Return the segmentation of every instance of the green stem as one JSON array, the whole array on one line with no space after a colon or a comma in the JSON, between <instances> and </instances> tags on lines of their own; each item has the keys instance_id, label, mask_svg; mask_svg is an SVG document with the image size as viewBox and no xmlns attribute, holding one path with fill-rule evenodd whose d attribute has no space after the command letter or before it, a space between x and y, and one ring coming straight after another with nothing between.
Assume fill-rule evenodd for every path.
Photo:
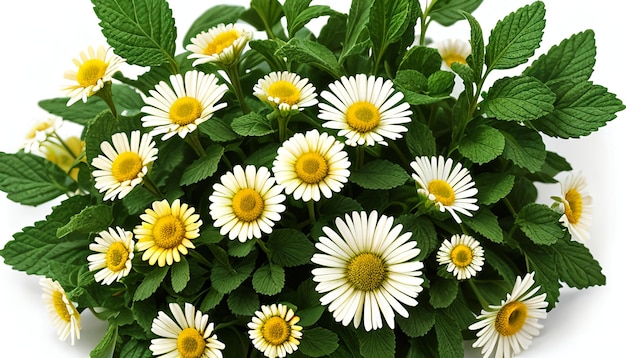
<instances>
[{"instance_id":1,"label":"green stem","mask_svg":"<svg viewBox=\"0 0 626 358\"><path fill-rule=\"evenodd\" d=\"M288 131L287 125L291 117L291 115L283 116L279 113L277 117L277 120L279 128L279 139L280 143L284 142L286 140L287 136L287 129Z\"/></svg>"},{"instance_id":2,"label":"green stem","mask_svg":"<svg viewBox=\"0 0 626 358\"><path fill-rule=\"evenodd\" d=\"M194 257L194 259L196 259L201 263L205 265L210 268L214 267L213 266L212 262L211 262L204 257L198 252L195 250L189 250L190 255Z\"/></svg>"},{"instance_id":3,"label":"green stem","mask_svg":"<svg viewBox=\"0 0 626 358\"><path fill-rule=\"evenodd\" d=\"M113 98L111 87L111 82L107 82L102 89L95 93L95 95L96 95L102 99L107 105L111 111L113 115L113 117L117 119L117 112L116 107L114 103Z\"/></svg>"},{"instance_id":4,"label":"green stem","mask_svg":"<svg viewBox=\"0 0 626 358\"><path fill-rule=\"evenodd\" d=\"M224 68L229 78L234 92L240 104L243 113L246 114L250 112L250 110L245 101L245 97L241 85L238 67L238 60L232 64Z\"/></svg>"},{"instance_id":5,"label":"green stem","mask_svg":"<svg viewBox=\"0 0 626 358\"><path fill-rule=\"evenodd\" d=\"M469 279L468 282L471 288L483 309L488 309L489 305L489 304L484 298L475 284L473 279Z\"/></svg>"},{"instance_id":6,"label":"green stem","mask_svg":"<svg viewBox=\"0 0 626 358\"><path fill-rule=\"evenodd\" d=\"M355 164L355 170L357 170L363 166L364 162L365 150L363 145L357 145L355 148L355 161L354 166Z\"/></svg>"},{"instance_id":7,"label":"green stem","mask_svg":"<svg viewBox=\"0 0 626 358\"><path fill-rule=\"evenodd\" d=\"M60 142L60 148L61 146L72 158L76 160L78 158L77 155L74 154L72 150L62 138L55 132L52 135L59 143L49 142L52 143L57 144L58 146Z\"/></svg>"},{"instance_id":8,"label":"green stem","mask_svg":"<svg viewBox=\"0 0 626 358\"><path fill-rule=\"evenodd\" d=\"M311 224L314 224L316 221L315 206L315 202L314 200L310 200L306 202L306 203L309 219Z\"/></svg>"},{"instance_id":9,"label":"green stem","mask_svg":"<svg viewBox=\"0 0 626 358\"><path fill-rule=\"evenodd\" d=\"M143 181L144 187L150 191L154 196L160 199L164 197L164 196L158 188L150 178L147 175L143 177Z\"/></svg>"},{"instance_id":10,"label":"green stem","mask_svg":"<svg viewBox=\"0 0 626 358\"><path fill-rule=\"evenodd\" d=\"M270 261L271 261L271 251L267 246L264 241L259 238L255 238L256 243L257 243L262 250L267 256Z\"/></svg>"},{"instance_id":11,"label":"green stem","mask_svg":"<svg viewBox=\"0 0 626 358\"><path fill-rule=\"evenodd\" d=\"M205 157L208 155L207 154L202 145L200 141L198 131L196 130L188 134L186 138L186 142L191 146L199 157Z\"/></svg>"}]
</instances>

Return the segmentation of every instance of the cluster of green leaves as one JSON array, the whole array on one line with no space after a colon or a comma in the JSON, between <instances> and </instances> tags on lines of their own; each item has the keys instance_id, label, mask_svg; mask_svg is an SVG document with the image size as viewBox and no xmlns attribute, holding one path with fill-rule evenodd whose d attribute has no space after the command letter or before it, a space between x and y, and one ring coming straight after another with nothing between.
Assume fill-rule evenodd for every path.
<instances>
[{"instance_id":1,"label":"cluster of green leaves","mask_svg":"<svg viewBox=\"0 0 626 358\"><path fill-rule=\"evenodd\" d=\"M509 292L517 276L532 270L552 309L558 301L560 284L581 288L605 284L601 268L585 246L573 241L559 222L560 215L547 205L537 203L536 182L555 183L555 175L573 169L564 157L547 150L541 135L568 138L588 135L603 126L625 107L615 95L590 80L595 62L594 33L589 30L575 34L536 59L517 76L499 78L488 90L483 88L488 75L528 63L540 45L545 23L544 3L538 1L509 14L492 29L486 44L479 21L471 15L482 0L439 0L422 9L418 0L354 0L347 14L303 0L252 0L249 8L217 4L199 16L181 40L186 45L195 34L221 23L242 21L267 34L267 39L253 39L239 63L241 87L246 89L247 114L231 90L224 98L229 105L199 127L199 139L207 155L200 157L178 137L158 142L159 155L149 177L170 202L178 198L195 208L204 222L194 251L174 265L161 268L148 265L136 254L131 275L108 287L96 283L87 267L88 246L99 231L115 225L130 230L140 222L139 215L157 198L145 187L138 187L122 200L104 203L91 175L90 161L100 154L100 145L115 133L141 130L142 97L160 81L193 68L185 53L175 54L177 36L174 18L166 0L134 0L126 2L92 0L102 31L112 48L130 64L146 67L147 71L135 80L116 74L116 83L110 84L117 117L98 96L66 108L66 97L40 101L41 108L83 126L87 160L75 163L80 172L76 182L47 160L27 153L0 153L0 187L12 201L35 206L71 192L84 194L69 196L43 220L21 230L0 252L6 263L17 270L58 280L81 309L98 307L98 315L109 322L109 331L92 356L150 357L151 321L171 302L189 302L210 316L228 357L245 357L251 353L246 324L260 305L282 302L294 308L304 329L301 344L294 356L369 357L417 356L463 357L463 340L474 338L467 329L481 308L476 291L489 303L498 304ZM352 166L349 181L342 192L316 203L313 222L304 204L288 198L288 209L272 233L259 242L230 241L212 227L207 203L212 186L229 167L228 163L270 167L279 146L277 124L270 108L251 95L254 83L270 71L289 70L307 78L319 91L343 75L363 73L390 78L412 108L413 118L404 137L385 147L367 147L362 162ZM353 210L375 210L394 216L417 241L424 268L425 288L408 318L397 317L398 328L368 332L338 324L321 304L311 277L311 257L322 227ZM452 158L469 169L478 189L479 210L460 225L437 211L422 210L408 164L414 157L439 155ZM458 281L438 265L434 257L442 240L464 231L478 239L486 252L485 268L471 283ZM469 21L472 52L466 64L453 64L452 72L443 70L437 49L415 44L415 24L420 24L422 40L430 20L448 26L460 21ZM292 117L288 129L293 133L322 128L315 109L308 108ZM310 20L323 16L328 20L316 36L306 26ZM456 97L453 92L456 76L463 82L463 91ZM218 74L216 65L204 64L199 69ZM346 148L353 159L355 148Z\"/></svg>"}]
</instances>

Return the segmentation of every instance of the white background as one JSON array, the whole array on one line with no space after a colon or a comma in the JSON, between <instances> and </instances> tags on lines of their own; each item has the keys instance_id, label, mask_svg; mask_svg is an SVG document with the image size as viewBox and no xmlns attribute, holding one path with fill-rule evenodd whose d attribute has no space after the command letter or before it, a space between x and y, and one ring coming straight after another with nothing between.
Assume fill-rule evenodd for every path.
<instances>
[{"instance_id":1,"label":"white background","mask_svg":"<svg viewBox=\"0 0 626 358\"><path fill-rule=\"evenodd\" d=\"M582 170L587 179L594 202L594 220L588 245L593 255L600 263L607 278L607 285L583 290L564 289L557 308L549 313L540 336L536 337L530 349L519 356L524 358L541 357L585 357L612 352L623 352L623 323L626 319L626 311L622 308L624 276L619 272L626 247L621 222L624 212L621 206L626 200L623 184L626 123L626 112L620 112L618 118L588 137L576 140L547 140L548 147L566 157L576 170ZM64 96L59 89L63 81L63 71L74 68L71 60L90 45L105 44L90 1L82 0L44 1L14 1L0 13L0 68L2 75L0 102L0 151L11 153L17 151L34 121L46 118L46 113L36 105L39 100ZM86 314L83 318L82 339L72 348L68 342L59 341L51 325L42 301L38 279L0 264L1 293L0 298L0 356L39 357L86 357L104 333L104 324ZM624 20L614 1L546 0L547 23L540 53L575 33L588 29L595 30L598 52L593 81L606 87L621 99L626 101L626 87L623 74L624 52L623 48ZM0 247L10 240L13 234L49 214L50 205L24 207L7 200L5 193L0 193ZM486 0L474 14L481 24L486 38L498 19L530 2L521 0ZM179 33L179 43L191 23L209 7L222 2L209 1L170 0ZM437 38L456 37L469 40L468 26L463 22L451 28L432 27L429 34ZM349 2L313 0L313 4L334 4L336 10L347 12ZM543 196L558 194L558 185L542 187ZM240 0L227 2L248 6L248 1ZM468 357L479 357L477 350L466 353ZM493 72L492 79L503 76L504 72Z\"/></svg>"}]
</instances>

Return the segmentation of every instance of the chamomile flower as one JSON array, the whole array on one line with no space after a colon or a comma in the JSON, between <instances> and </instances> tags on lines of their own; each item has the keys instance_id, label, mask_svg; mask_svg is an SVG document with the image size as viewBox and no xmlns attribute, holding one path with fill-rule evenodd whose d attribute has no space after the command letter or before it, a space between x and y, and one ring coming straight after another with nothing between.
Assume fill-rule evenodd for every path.
<instances>
[{"instance_id":1,"label":"chamomile flower","mask_svg":"<svg viewBox=\"0 0 626 358\"><path fill-rule=\"evenodd\" d=\"M155 89L149 91L150 96L145 101L147 105L140 110L148 115L141 118L144 127L154 127L149 134L154 136L163 134L162 140L165 140L177 134L182 138L196 129L198 125L210 119L217 110L226 107L226 103L218 103L229 88L224 84L218 85L218 78L213 74L206 74L192 69L184 74L171 75L169 79L172 86L163 81L156 85Z\"/></svg>"},{"instance_id":2,"label":"chamomile flower","mask_svg":"<svg viewBox=\"0 0 626 358\"><path fill-rule=\"evenodd\" d=\"M131 132L130 142L126 133L117 133L112 136L112 145L108 142L103 142L100 147L103 153L92 160L92 166L96 168L92 173L95 179L95 188L101 192L105 192L104 200L115 200L116 197L121 199L127 195L133 188L141 183L148 172L149 167L157 158L158 150L155 143L149 134L141 134L139 130Z\"/></svg>"},{"instance_id":3,"label":"chamomile flower","mask_svg":"<svg viewBox=\"0 0 626 358\"><path fill-rule=\"evenodd\" d=\"M490 305L487 310L482 310L477 322L469 326L469 330L477 330L477 338L472 347L482 347L483 358L489 357L494 352L494 358L511 357L520 353L531 345L533 337L538 335L542 326L537 320L547 318L546 308L548 304L545 293L536 296L539 286L532 288L534 284L534 272L525 275L523 279L518 276L512 291L500 305Z\"/></svg>"},{"instance_id":4,"label":"chamomile flower","mask_svg":"<svg viewBox=\"0 0 626 358\"><path fill-rule=\"evenodd\" d=\"M373 210L369 215L365 212L353 212L345 215L345 219L337 218L335 222L338 232L326 226L321 229L326 236L321 236L315 246L322 253L315 253L310 261L321 266L312 270L313 280L317 282L316 291L325 295L320 298L321 305L327 305L335 320L346 326L352 321L354 327L358 328L362 321L366 331L382 328L384 320L390 328L394 328L395 313L406 318L409 314L404 306L416 306L418 303L416 299L422 288L421 270L425 265L416 259L420 251L415 240L411 240L411 232L402 233L403 225L393 226L394 218L382 215Z\"/></svg>"},{"instance_id":5,"label":"chamomile flower","mask_svg":"<svg viewBox=\"0 0 626 358\"><path fill-rule=\"evenodd\" d=\"M333 137L324 132L320 134L317 130L312 130L303 134L298 132L282 144L273 163L273 170L277 183L283 186L287 195L293 195L294 199L306 201L319 201L322 195L327 198L331 197L333 192L339 192L347 181L350 173L348 169L350 165L347 153L343 149L344 145Z\"/></svg>"},{"instance_id":6,"label":"chamomile flower","mask_svg":"<svg viewBox=\"0 0 626 358\"><path fill-rule=\"evenodd\" d=\"M228 235L231 240L237 239L241 242L255 238L261 238L262 233L270 234L275 223L281 219L281 213L287 208L283 204L286 198L282 193L283 187L275 185L275 181L267 167L261 167L257 170L255 166L249 165L244 168L238 164L230 171L221 176L220 182L213 185L214 193L209 197L210 205L210 214L213 219L215 227L220 227L220 235Z\"/></svg>"},{"instance_id":7,"label":"chamomile flower","mask_svg":"<svg viewBox=\"0 0 626 358\"><path fill-rule=\"evenodd\" d=\"M25 152L28 153L37 151L40 147L40 145L48 139L48 137L52 135L62 126L63 122L62 118L56 116L52 116L46 119L38 121L33 125L28 133L27 133L23 147Z\"/></svg>"},{"instance_id":8,"label":"chamomile flower","mask_svg":"<svg viewBox=\"0 0 626 358\"><path fill-rule=\"evenodd\" d=\"M49 161L54 163L71 177L77 181L79 168L75 166L78 160L86 162L85 156L83 155L85 151L85 142L76 136L71 136L63 139L63 144L53 141L45 141L40 147L41 151Z\"/></svg>"},{"instance_id":9,"label":"chamomile flower","mask_svg":"<svg viewBox=\"0 0 626 358\"><path fill-rule=\"evenodd\" d=\"M445 39L445 40L438 42L436 46L441 57L443 63L447 68L451 68L452 64L453 63L467 64L466 58L471 54L471 48L469 42L465 40L457 39Z\"/></svg>"},{"instance_id":10,"label":"chamomile flower","mask_svg":"<svg viewBox=\"0 0 626 358\"><path fill-rule=\"evenodd\" d=\"M283 358L297 350L302 336L302 327L296 324L301 320L295 314L293 310L282 304L272 304L271 306L263 305L260 311L256 311L252 319L248 324L249 332L249 336L255 348L264 353L265 357L274 358L278 357Z\"/></svg>"},{"instance_id":11,"label":"chamomile flower","mask_svg":"<svg viewBox=\"0 0 626 358\"><path fill-rule=\"evenodd\" d=\"M76 340L80 339L81 319L80 315L76 308L75 304L71 302L64 289L59 283L48 278L40 278L40 284L43 290L42 297L52 319L53 324L57 330L58 337L64 341L70 336L72 346Z\"/></svg>"},{"instance_id":12,"label":"chamomile flower","mask_svg":"<svg viewBox=\"0 0 626 358\"><path fill-rule=\"evenodd\" d=\"M437 262L441 265L447 265L446 270L453 273L458 280L468 279L474 276L481 270L484 263L484 251L479 242L471 236L463 234L459 235L452 236L450 240L444 240L437 254Z\"/></svg>"},{"instance_id":13,"label":"chamomile flower","mask_svg":"<svg viewBox=\"0 0 626 358\"><path fill-rule=\"evenodd\" d=\"M242 52L247 44L253 37L253 33L242 27L236 24L224 24L222 23L208 30L202 32L190 39L191 44L186 45L186 50L191 52L187 59L195 59L192 65L195 66L205 63L216 63L228 66L238 61Z\"/></svg>"},{"instance_id":14,"label":"chamomile flower","mask_svg":"<svg viewBox=\"0 0 626 358\"><path fill-rule=\"evenodd\" d=\"M132 260L134 256L134 246L133 233L118 226L114 228L112 227L100 232L93 243L89 244L89 249L96 252L88 256L89 266L90 271L97 271L94 276L96 282L100 282L104 285L108 285L125 277L130 273L132 266Z\"/></svg>"},{"instance_id":15,"label":"chamomile flower","mask_svg":"<svg viewBox=\"0 0 626 358\"><path fill-rule=\"evenodd\" d=\"M303 108L312 106L318 103L315 92L315 88L306 78L302 78L297 74L286 71L280 72L272 72L260 79L254 87L253 95L277 108L282 112L302 110Z\"/></svg>"},{"instance_id":16,"label":"chamomile flower","mask_svg":"<svg viewBox=\"0 0 626 358\"><path fill-rule=\"evenodd\" d=\"M592 198L586 191L586 181L584 176L580 173L571 174L560 183L561 189L561 195L552 198L556 201L557 209L563 214L559 221L567 228L573 239L579 242L585 242L589 237L589 230L592 220Z\"/></svg>"},{"instance_id":17,"label":"chamomile flower","mask_svg":"<svg viewBox=\"0 0 626 358\"><path fill-rule=\"evenodd\" d=\"M319 104L320 112L318 117L324 121L323 127L339 130L338 136L346 138L346 144L352 146L363 145L372 146L378 144L387 145L386 139L394 140L402 137L402 133L406 132L407 128L401 124L410 122L412 113L409 104L403 101L403 93L394 91L392 80L385 80L381 77L369 76L361 73L355 76L343 77L329 85L330 91L322 91L320 96L328 102Z\"/></svg>"},{"instance_id":18,"label":"chamomile flower","mask_svg":"<svg viewBox=\"0 0 626 358\"><path fill-rule=\"evenodd\" d=\"M87 52L81 51L79 57L74 59L73 62L77 68L76 70L69 70L65 72L64 78L72 82L61 88L70 97L66 105L69 106L80 100L86 102L88 98L103 88L106 82L111 82L113 74L118 71L125 60L114 53L112 48L107 48L100 46L96 49L90 46L87 50Z\"/></svg>"},{"instance_id":19,"label":"chamomile flower","mask_svg":"<svg viewBox=\"0 0 626 358\"><path fill-rule=\"evenodd\" d=\"M157 317L152 321L151 331L159 337L151 340L151 344L149 348L152 352L154 356L165 358L183 357L212 358L219 358L223 357L222 351L225 347L225 344L218 340L217 336L214 332L214 323L209 321L209 316L199 311L190 303L185 303L183 311L179 304L170 302L169 307L174 319L173 319L163 311L159 311Z\"/></svg>"},{"instance_id":20,"label":"chamomile flower","mask_svg":"<svg viewBox=\"0 0 626 358\"><path fill-rule=\"evenodd\" d=\"M196 248L191 241L199 236L199 229L202 224L199 214L195 214L195 209L177 199L170 204L165 200L152 202L152 208L146 209L144 214L140 215L142 223L136 226L133 231L138 241L136 246L139 251L143 251L142 260L147 261L151 265L157 264L161 267L171 265L175 262L180 262L180 256L188 254L188 249Z\"/></svg>"},{"instance_id":21,"label":"chamomile flower","mask_svg":"<svg viewBox=\"0 0 626 358\"><path fill-rule=\"evenodd\" d=\"M421 156L416 158L410 165L414 170L412 177L419 186L418 193L425 195L429 201L433 203L441 212L448 211L457 223L461 223L461 219L457 213L458 212L471 217L472 215L471 211L476 211L479 207L475 204L478 200L474 197L478 192L471 177L469 170L465 168L458 162L453 168L454 163L452 159L446 159L442 156L436 157Z\"/></svg>"}]
</instances>

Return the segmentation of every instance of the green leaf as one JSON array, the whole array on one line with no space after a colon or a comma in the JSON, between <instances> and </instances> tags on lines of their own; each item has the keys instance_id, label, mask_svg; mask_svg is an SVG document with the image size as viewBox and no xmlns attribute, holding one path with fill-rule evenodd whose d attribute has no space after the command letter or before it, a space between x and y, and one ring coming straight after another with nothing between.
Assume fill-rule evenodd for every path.
<instances>
[{"instance_id":1,"label":"green leaf","mask_svg":"<svg viewBox=\"0 0 626 358\"><path fill-rule=\"evenodd\" d=\"M473 217L465 217L462 222L473 230L495 243L502 243L504 239L502 229L499 224L497 216L490 210L488 208L482 207Z\"/></svg>"},{"instance_id":2,"label":"green leaf","mask_svg":"<svg viewBox=\"0 0 626 358\"><path fill-rule=\"evenodd\" d=\"M473 82L478 82L482 77L485 59L485 49L482 29L479 23L472 15L467 12L460 12L468 21L471 33L470 40L471 53L467 61L473 72ZM465 78L461 77L465 80Z\"/></svg>"},{"instance_id":3,"label":"green leaf","mask_svg":"<svg viewBox=\"0 0 626 358\"><path fill-rule=\"evenodd\" d=\"M426 335L432 328L435 322L435 311L431 306L424 302L420 302L416 307L405 307L409 313L409 317L405 318L401 316L396 316L396 321L401 330L409 337L420 337Z\"/></svg>"},{"instance_id":4,"label":"green leaf","mask_svg":"<svg viewBox=\"0 0 626 358\"><path fill-rule=\"evenodd\" d=\"M307 238L305 234L298 230L286 228L273 230L267 242L267 246L271 253L271 261L278 265L288 267L293 267L310 263L310 260L315 251L313 243Z\"/></svg>"},{"instance_id":5,"label":"green leaf","mask_svg":"<svg viewBox=\"0 0 626 358\"><path fill-rule=\"evenodd\" d=\"M264 265L258 268L253 275L252 280L253 287L257 293L271 296L277 294L283 289L285 282L285 270L280 266L272 264L267 265Z\"/></svg>"},{"instance_id":6,"label":"green leaf","mask_svg":"<svg viewBox=\"0 0 626 358\"><path fill-rule=\"evenodd\" d=\"M274 25L278 24L283 15L283 11L282 6L279 1L275 0L250 0L250 9L256 10L255 11L262 22L263 26L257 26L257 30L263 30L267 28L271 29Z\"/></svg>"},{"instance_id":7,"label":"green leaf","mask_svg":"<svg viewBox=\"0 0 626 358\"><path fill-rule=\"evenodd\" d=\"M364 33L367 33L367 26L369 19L370 9L373 3L373 0L364 0L360 1L352 1L346 22L346 34L343 43L342 51L339 57L339 63L343 63L344 59L353 54L359 53L369 46L369 36L363 36Z\"/></svg>"},{"instance_id":8,"label":"green leaf","mask_svg":"<svg viewBox=\"0 0 626 358\"><path fill-rule=\"evenodd\" d=\"M169 266L161 267L152 266L152 270L145 277L137 288L135 292L133 297L133 301L141 301L146 299L153 295L161 285L162 282L167 274L169 270Z\"/></svg>"},{"instance_id":9,"label":"green leaf","mask_svg":"<svg viewBox=\"0 0 626 358\"><path fill-rule=\"evenodd\" d=\"M488 247L484 247L485 251L485 262L496 270L501 277L512 287L514 285L517 273L517 269L515 266L515 264L508 255L508 253L497 249L492 250Z\"/></svg>"},{"instance_id":10,"label":"green leaf","mask_svg":"<svg viewBox=\"0 0 626 358\"><path fill-rule=\"evenodd\" d=\"M465 157L478 164L484 164L489 162L501 155L505 146L505 137L496 129L486 125L479 125L469 129L459 145L458 151Z\"/></svg>"},{"instance_id":11,"label":"green leaf","mask_svg":"<svg viewBox=\"0 0 626 358\"><path fill-rule=\"evenodd\" d=\"M455 76L453 72L447 71L440 71L435 72L428 77L428 91L429 95L433 96L442 97L450 95L454 87L454 80Z\"/></svg>"},{"instance_id":12,"label":"green leaf","mask_svg":"<svg viewBox=\"0 0 626 358\"><path fill-rule=\"evenodd\" d=\"M622 102L615 94L608 92L606 88L589 82L574 83L570 82L559 87L558 97L554 105L554 111L532 122L537 129L550 136L565 138L575 138L588 135L602 127L612 120L616 118L616 113L626 108Z\"/></svg>"},{"instance_id":13,"label":"green leaf","mask_svg":"<svg viewBox=\"0 0 626 358\"><path fill-rule=\"evenodd\" d=\"M236 23L241 15L244 11L246 7L235 5L229 5L222 4L213 6L208 9L193 22L187 32L183 39L183 47L191 43L190 39L194 37L203 31L207 31L212 28L220 24L225 24Z\"/></svg>"},{"instance_id":14,"label":"green leaf","mask_svg":"<svg viewBox=\"0 0 626 358\"><path fill-rule=\"evenodd\" d=\"M107 205L98 205L94 206L91 206L84 209L79 213L71 217L68 223L57 230L56 235L57 237L62 238L71 233L96 233L107 229L113 221L112 207Z\"/></svg>"},{"instance_id":15,"label":"green leaf","mask_svg":"<svg viewBox=\"0 0 626 358\"><path fill-rule=\"evenodd\" d=\"M413 46L405 53L397 70L415 70L427 77L441 69L442 59L437 49L436 48L421 46Z\"/></svg>"},{"instance_id":16,"label":"green leaf","mask_svg":"<svg viewBox=\"0 0 626 358\"><path fill-rule=\"evenodd\" d=\"M602 269L597 260L595 260L587 247L581 243L569 240L560 240L553 246L554 250L554 255L560 279L570 287L581 289L597 285L606 285L606 276L602 273Z\"/></svg>"},{"instance_id":17,"label":"green leaf","mask_svg":"<svg viewBox=\"0 0 626 358\"><path fill-rule=\"evenodd\" d=\"M123 118L125 120L117 120L110 111L106 110L91 120L86 128L85 139L85 149L86 159L88 163L92 162L94 158L101 154L101 145L104 141L111 143L113 134L122 132L125 133L130 137L129 133L142 127L140 119Z\"/></svg>"},{"instance_id":18,"label":"green leaf","mask_svg":"<svg viewBox=\"0 0 626 358\"><path fill-rule=\"evenodd\" d=\"M118 325L110 321L106 333L102 339L94 349L90 353L90 358L107 358L112 357L115 347L117 338L118 330Z\"/></svg>"},{"instance_id":19,"label":"green leaf","mask_svg":"<svg viewBox=\"0 0 626 358\"><path fill-rule=\"evenodd\" d=\"M176 31L175 25L171 10L166 0L137 0L123 1L93 0L95 14L99 17L103 35L107 38L107 42L115 49L116 54L126 59L126 63L142 66L157 66L167 62L174 62Z\"/></svg>"},{"instance_id":20,"label":"green leaf","mask_svg":"<svg viewBox=\"0 0 626 358\"><path fill-rule=\"evenodd\" d=\"M293 38L286 44L277 50L277 55L279 56L288 58L289 60L313 66L329 74L335 78L341 77L343 73L343 69L339 64L334 54L326 47L314 41L303 39Z\"/></svg>"},{"instance_id":21,"label":"green leaf","mask_svg":"<svg viewBox=\"0 0 626 358\"><path fill-rule=\"evenodd\" d=\"M491 32L488 43L486 47L486 62L488 70L499 69L507 69L515 67L528 61L540 44L542 38L545 25L545 9L544 5L540 0L517 10L498 22Z\"/></svg>"},{"instance_id":22,"label":"green leaf","mask_svg":"<svg viewBox=\"0 0 626 358\"><path fill-rule=\"evenodd\" d=\"M214 117L210 120L204 122L199 125L198 128L202 134L208 135L210 139L216 142L225 142L233 140L240 137L231 129L230 123L223 119Z\"/></svg>"},{"instance_id":23,"label":"green leaf","mask_svg":"<svg viewBox=\"0 0 626 358\"><path fill-rule=\"evenodd\" d=\"M220 293L226 294L229 293L241 285L241 283L247 279L255 268L255 263L257 255L253 252L244 258L231 268L226 266L220 262L216 262L211 272L211 279L212 287Z\"/></svg>"},{"instance_id":24,"label":"green leaf","mask_svg":"<svg viewBox=\"0 0 626 358\"><path fill-rule=\"evenodd\" d=\"M334 352L339 347L337 334L327 329L320 327L316 327L303 330L302 338L299 347L299 351L303 354L309 357L319 357L326 356Z\"/></svg>"},{"instance_id":25,"label":"green leaf","mask_svg":"<svg viewBox=\"0 0 626 358\"><path fill-rule=\"evenodd\" d=\"M212 286L205 295L198 309L203 312L207 312L212 309L219 305L225 294L217 291Z\"/></svg>"},{"instance_id":26,"label":"green leaf","mask_svg":"<svg viewBox=\"0 0 626 358\"><path fill-rule=\"evenodd\" d=\"M247 240L246 242L242 243L237 240L229 240L228 243L228 252L227 250L229 256L238 257L244 257L248 255L256 246L255 240Z\"/></svg>"},{"instance_id":27,"label":"green leaf","mask_svg":"<svg viewBox=\"0 0 626 358\"><path fill-rule=\"evenodd\" d=\"M131 339L122 346L120 353L120 357L129 358L149 358L153 356L152 352L149 348L150 346L150 340L143 340Z\"/></svg>"},{"instance_id":28,"label":"green leaf","mask_svg":"<svg viewBox=\"0 0 626 358\"><path fill-rule=\"evenodd\" d=\"M196 183L212 176L217 171L218 165L224 153L224 148L216 143L206 148L207 155L195 160L190 166L185 169L180 182L181 185L188 185Z\"/></svg>"},{"instance_id":29,"label":"green leaf","mask_svg":"<svg viewBox=\"0 0 626 358\"><path fill-rule=\"evenodd\" d=\"M430 295L429 302L434 309L444 308L448 307L454 300L456 298L459 287L457 279L452 280L448 279L438 278L437 280L433 279L430 283Z\"/></svg>"},{"instance_id":30,"label":"green leaf","mask_svg":"<svg viewBox=\"0 0 626 358\"><path fill-rule=\"evenodd\" d=\"M427 156L432 156L436 155L436 141L431 129L425 124L415 121L407 124L408 131L405 135L406 142L409 152L412 157Z\"/></svg>"},{"instance_id":31,"label":"green leaf","mask_svg":"<svg viewBox=\"0 0 626 358\"><path fill-rule=\"evenodd\" d=\"M379 159L368 162L357 170L353 171L350 175L349 180L354 183L366 189L391 189L403 185L409 178L409 176L403 168L399 165L386 160Z\"/></svg>"},{"instance_id":32,"label":"green leaf","mask_svg":"<svg viewBox=\"0 0 626 358\"><path fill-rule=\"evenodd\" d=\"M239 135L244 136L262 136L273 133L275 132L267 118L255 112L252 112L247 114L240 117L234 118L231 124L233 131Z\"/></svg>"},{"instance_id":33,"label":"green leaf","mask_svg":"<svg viewBox=\"0 0 626 358\"><path fill-rule=\"evenodd\" d=\"M551 245L564 236L564 231L562 226L559 221L561 214L542 204L531 203L525 206L519 212L516 218L515 222L526 235L535 243L539 245Z\"/></svg>"},{"instance_id":34,"label":"green leaf","mask_svg":"<svg viewBox=\"0 0 626 358\"><path fill-rule=\"evenodd\" d=\"M429 14L432 20L444 26L450 26L464 18L463 12L470 13L477 9L482 2L482 0L440 0L432 4L434 4Z\"/></svg>"},{"instance_id":35,"label":"green leaf","mask_svg":"<svg viewBox=\"0 0 626 358\"><path fill-rule=\"evenodd\" d=\"M560 292L559 290L561 286L559 279L559 272L557 271L556 260L554 250L554 246L542 246L533 244L529 242L521 246L528 263L528 272L534 272L535 285L542 287L539 293L544 292L547 294L546 301L549 303L548 310L554 307L558 299Z\"/></svg>"},{"instance_id":36,"label":"green leaf","mask_svg":"<svg viewBox=\"0 0 626 358\"><path fill-rule=\"evenodd\" d=\"M556 100L556 96L548 87L534 77L520 76L518 77L505 77L497 80L488 92L481 106L484 111L488 116L496 118L500 120L515 121L522 121L533 120L550 113L554 109L553 104Z\"/></svg>"},{"instance_id":37,"label":"green leaf","mask_svg":"<svg viewBox=\"0 0 626 358\"><path fill-rule=\"evenodd\" d=\"M292 37L311 20L323 16L329 16L337 12L330 7L325 5L310 5L311 0L286 0L283 5L283 9L287 23L287 30L290 38Z\"/></svg>"},{"instance_id":38,"label":"green leaf","mask_svg":"<svg viewBox=\"0 0 626 358\"><path fill-rule=\"evenodd\" d=\"M477 196L478 202L484 205L490 205L495 203L509 194L513 188L515 180L515 176L510 174L487 172L489 173L481 173L474 178L478 192Z\"/></svg>"},{"instance_id":39,"label":"green leaf","mask_svg":"<svg viewBox=\"0 0 626 358\"><path fill-rule=\"evenodd\" d=\"M369 22L367 25L372 43L374 56L379 56L384 53L388 46L398 41L406 30L410 13L410 8L408 0L374 0L369 15Z\"/></svg>"},{"instance_id":40,"label":"green leaf","mask_svg":"<svg viewBox=\"0 0 626 358\"><path fill-rule=\"evenodd\" d=\"M403 231L412 232L412 239L417 242L417 247L421 250L419 255L415 258L418 260L424 260L435 250L439 247L440 243L433 221L425 216L417 216L410 214L406 214L399 216L396 220L396 222L403 225Z\"/></svg>"},{"instance_id":41,"label":"green leaf","mask_svg":"<svg viewBox=\"0 0 626 358\"><path fill-rule=\"evenodd\" d=\"M253 316L260 306L260 301L258 296L256 292L251 288L247 286L243 285L239 287L229 295L227 300L227 304L232 313L236 315L247 316Z\"/></svg>"},{"instance_id":42,"label":"green leaf","mask_svg":"<svg viewBox=\"0 0 626 358\"><path fill-rule=\"evenodd\" d=\"M588 81L591 75L595 64L596 49L594 33L591 29L571 36L570 38L564 40L558 45L553 46L547 53L542 55L523 71L523 75L535 77L550 87L566 82L573 83L578 83Z\"/></svg>"},{"instance_id":43,"label":"green leaf","mask_svg":"<svg viewBox=\"0 0 626 358\"><path fill-rule=\"evenodd\" d=\"M545 145L540 134L531 129L511 122L498 124L498 126L505 138L505 146L502 157L511 161L518 166L527 169L532 173L541 169L546 157Z\"/></svg>"},{"instance_id":44,"label":"green leaf","mask_svg":"<svg viewBox=\"0 0 626 358\"><path fill-rule=\"evenodd\" d=\"M438 350L440 357L457 357L461 358L464 356L463 343L463 338L461 334L461 331L457 324L445 311L439 310L435 317L435 331L437 338L438 346Z\"/></svg>"},{"instance_id":45,"label":"green leaf","mask_svg":"<svg viewBox=\"0 0 626 358\"><path fill-rule=\"evenodd\" d=\"M7 198L15 202L25 205L30 205L35 206L47 202L60 196L70 191L68 186L69 182L69 178L67 174L55 164L41 157L19 151L11 155L0 151L0 189L7 194Z\"/></svg>"},{"instance_id":46,"label":"green leaf","mask_svg":"<svg viewBox=\"0 0 626 358\"><path fill-rule=\"evenodd\" d=\"M365 358L383 358L388 357L392 358L395 357L395 348L396 344L394 331L386 327L385 327L367 332L362 329L358 329L356 332L359 340L361 355Z\"/></svg>"},{"instance_id":47,"label":"green leaf","mask_svg":"<svg viewBox=\"0 0 626 358\"><path fill-rule=\"evenodd\" d=\"M189 282L190 278L190 271L189 264L187 260L184 256L181 256L181 261L171 265L171 277L172 287L175 293L179 293L184 290Z\"/></svg>"}]
</instances>

